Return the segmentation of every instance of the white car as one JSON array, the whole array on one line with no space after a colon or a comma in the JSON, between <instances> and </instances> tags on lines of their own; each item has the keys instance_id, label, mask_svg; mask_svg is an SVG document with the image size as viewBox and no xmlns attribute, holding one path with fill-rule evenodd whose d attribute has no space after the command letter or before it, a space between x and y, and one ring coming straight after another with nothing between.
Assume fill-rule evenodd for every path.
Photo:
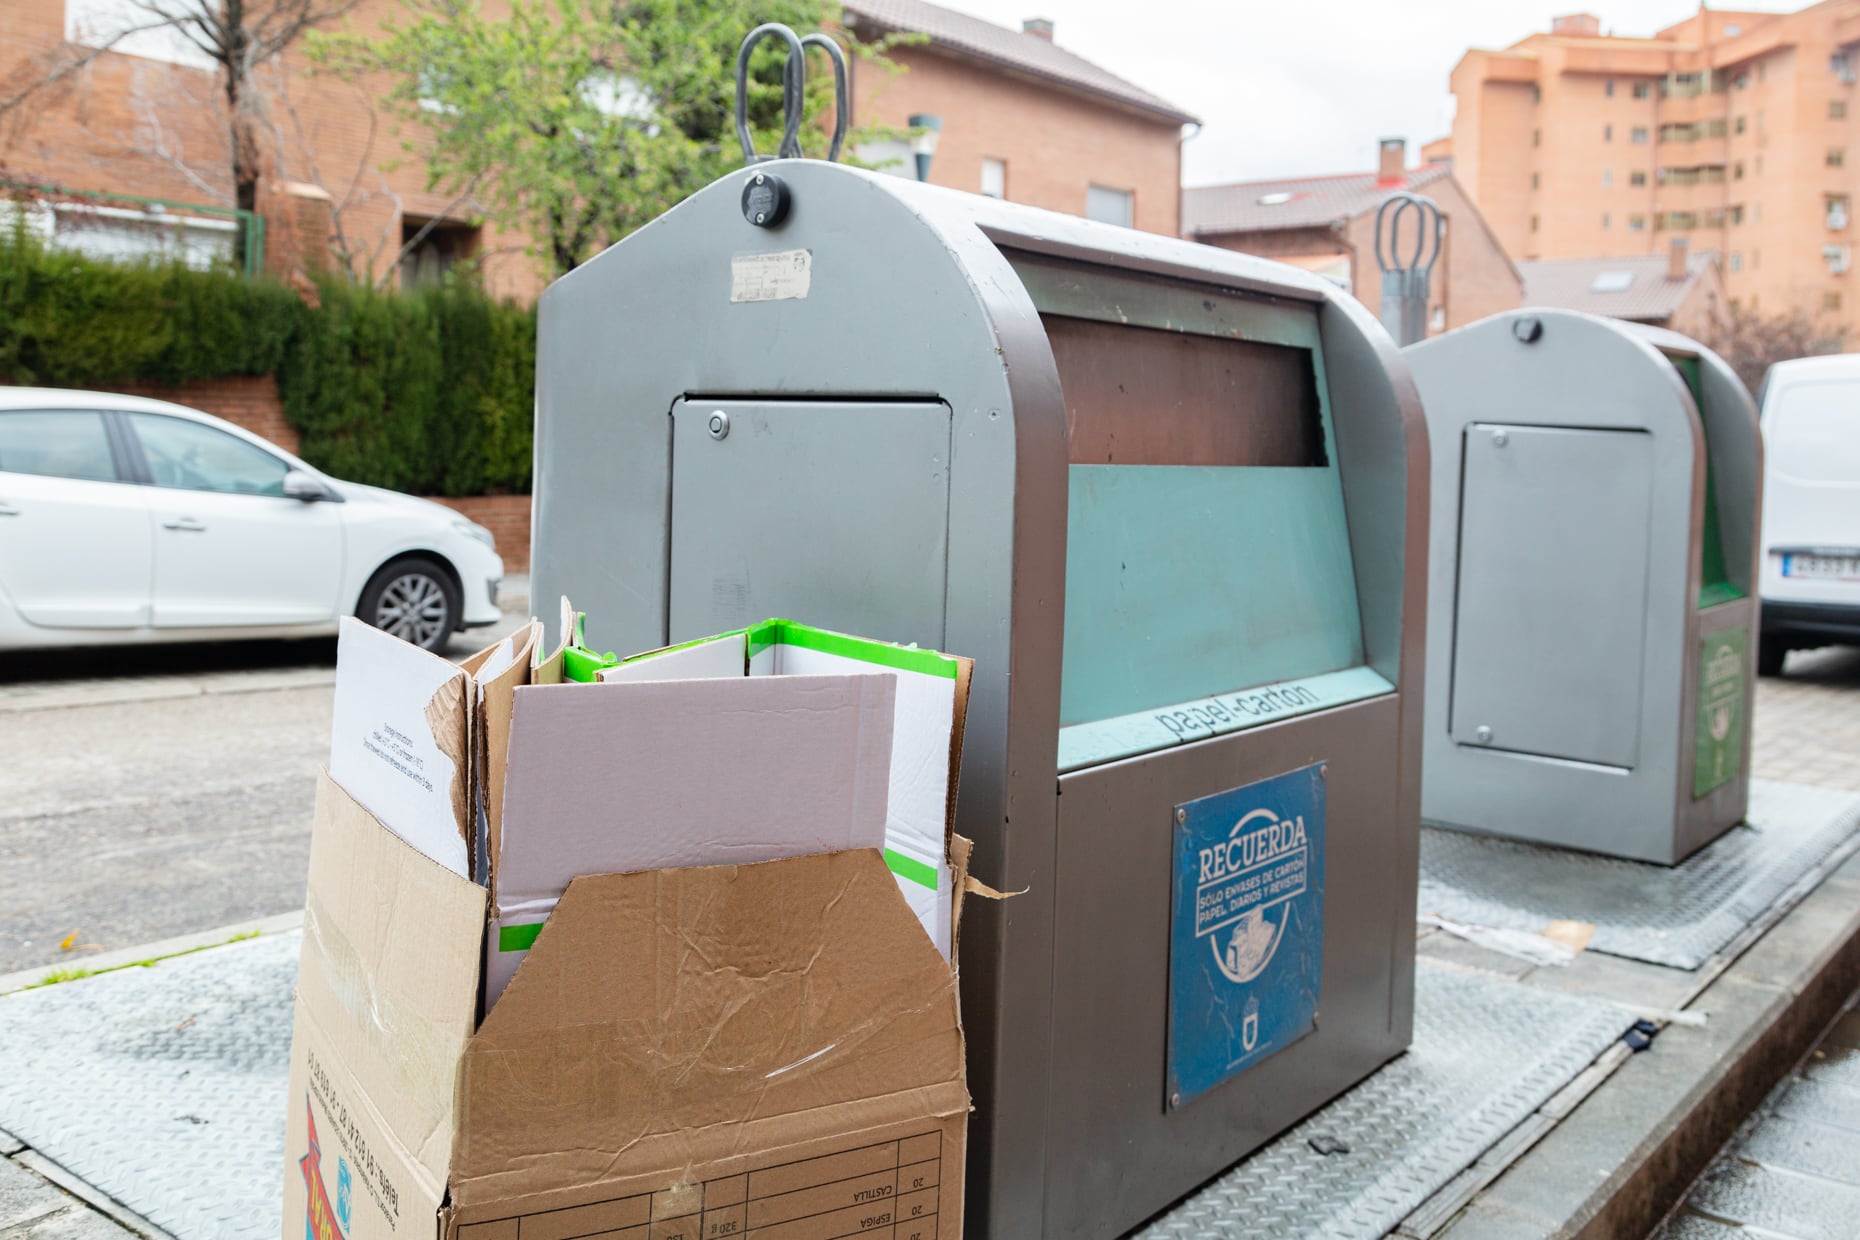
<instances>
[{"instance_id":1,"label":"white car","mask_svg":"<svg viewBox=\"0 0 1860 1240\"><path fill-rule=\"evenodd\" d=\"M493 624L501 618L495 597L504 571L489 531L437 503L327 477L256 435L199 411L156 400L79 391L0 387L0 650L54 646L313 635L334 632L340 617L352 614L431 650L441 649L457 629Z\"/></svg>"},{"instance_id":2,"label":"white car","mask_svg":"<svg viewBox=\"0 0 1860 1240\"><path fill-rule=\"evenodd\" d=\"M1762 386L1760 418L1765 450L1762 532L1760 673L1779 675L1788 650L1835 644L1860 644L1860 353L1785 361L1772 366Z\"/></svg>"}]
</instances>

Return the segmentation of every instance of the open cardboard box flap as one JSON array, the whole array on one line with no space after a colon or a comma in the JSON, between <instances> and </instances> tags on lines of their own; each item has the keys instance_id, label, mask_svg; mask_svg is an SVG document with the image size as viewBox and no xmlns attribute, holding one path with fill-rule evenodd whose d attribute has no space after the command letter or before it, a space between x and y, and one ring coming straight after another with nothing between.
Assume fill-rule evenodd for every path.
<instances>
[{"instance_id":1,"label":"open cardboard box flap","mask_svg":"<svg viewBox=\"0 0 1860 1240\"><path fill-rule=\"evenodd\" d=\"M500 1001L465 1050L451 1181L453 1207L468 1218L473 1206L653 1174L675 1184L692 1168L901 1121L964 1114L968 1108L954 972L925 936L877 850L858 850L770 862L575 878Z\"/></svg>"},{"instance_id":2,"label":"open cardboard box flap","mask_svg":"<svg viewBox=\"0 0 1860 1240\"><path fill-rule=\"evenodd\" d=\"M313 1022L324 1053L324 1072L339 1072L356 1087L343 1096L361 1095L402 1162L414 1165L430 1193L441 1193L452 1158L458 1062L475 1028L486 892L392 834L325 772L319 775L297 1000L299 1019ZM293 1122L304 1103L293 1091Z\"/></svg>"}]
</instances>

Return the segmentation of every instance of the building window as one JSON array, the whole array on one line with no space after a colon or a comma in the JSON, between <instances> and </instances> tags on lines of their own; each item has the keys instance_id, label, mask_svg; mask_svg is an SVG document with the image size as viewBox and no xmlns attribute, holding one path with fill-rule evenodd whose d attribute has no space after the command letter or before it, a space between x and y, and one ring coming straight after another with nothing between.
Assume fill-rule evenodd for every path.
<instances>
[{"instance_id":1,"label":"building window","mask_svg":"<svg viewBox=\"0 0 1860 1240\"><path fill-rule=\"evenodd\" d=\"M1741 180L1744 176L1744 165L1742 161L1736 161L1733 166L1733 180Z\"/></svg>"},{"instance_id":2,"label":"building window","mask_svg":"<svg viewBox=\"0 0 1860 1240\"><path fill-rule=\"evenodd\" d=\"M1604 212L1601 217L1601 226L1603 230L1609 230L1611 223L1611 218L1610 213Z\"/></svg>"},{"instance_id":3,"label":"building window","mask_svg":"<svg viewBox=\"0 0 1860 1240\"><path fill-rule=\"evenodd\" d=\"M1843 82L1852 82L1854 78L1854 66L1850 53L1843 51L1831 54L1830 60L1830 71Z\"/></svg>"},{"instance_id":4,"label":"building window","mask_svg":"<svg viewBox=\"0 0 1860 1240\"><path fill-rule=\"evenodd\" d=\"M1749 80L1747 72L1738 72L1733 80L1733 87L1737 90L1742 90L1748 87Z\"/></svg>"},{"instance_id":5,"label":"building window","mask_svg":"<svg viewBox=\"0 0 1860 1240\"><path fill-rule=\"evenodd\" d=\"M1738 226L1743 223L1744 215L1744 207L1740 204L1729 208L1728 218L1729 222L1732 226Z\"/></svg>"},{"instance_id":6,"label":"building window","mask_svg":"<svg viewBox=\"0 0 1860 1240\"><path fill-rule=\"evenodd\" d=\"M1729 269L1734 272L1742 269L1742 253L1733 251L1729 257Z\"/></svg>"},{"instance_id":7,"label":"building window","mask_svg":"<svg viewBox=\"0 0 1860 1240\"><path fill-rule=\"evenodd\" d=\"M1822 299L1822 310L1829 312L1838 312L1841 308L1842 301L1840 292L1836 291L1824 292Z\"/></svg>"},{"instance_id":8,"label":"building window","mask_svg":"<svg viewBox=\"0 0 1860 1240\"><path fill-rule=\"evenodd\" d=\"M480 228L464 222L403 214L401 230L403 252L400 267L402 289L409 290L441 284L454 266L477 255L480 244Z\"/></svg>"},{"instance_id":9,"label":"building window","mask_svg":"<svg viewBox=\"0 0 1860 1240\"><path fill-rule=\"evenodd\" d=\"M1541 86L1537 84L1533 84L1533 103L1540 103L1542 98L1542 93Z\"/></svg>"},{"instance_id":10,"label":"building window","mask_svg":"<svg viewBox=\"0 0 1860 1240\"><path fill-rule=\"evenodd\" d=\"M1648 141L1648 131L1647 127L1637 126L1632 128L1630 138L1631 142L1635 144L1646 144Z\"/></svg>"},{"instance_id":11,"label":"building window","mask_svg":"<svg viewBox=\"0 0 1860 1240\"><path fill-rule=\"evenodd\" d=\"M1534 191L1540 187L1540 175L1534 171L1531 175L1530 185Z\"/></svg>"},{"instance_id":12,"label":"building window","mask_svg":"<svg viewBox=\"0 0 1860 1240\"><path fill-rule=\"evenodd\" d=\"M1632 170L1630 173L1630 186L1635 187L1644 187L1647 182L1647 173L1643 170Z\"/></svg>"},{"instance_id":13,"label":"building window","mask_svg":"<svg viewBox=\"0 0 1860 1240\"><path fill-rule=\"evenodd\" d=\"M1645 81L1635 82L1633 89L1633 98L1638 99L1646 99L1650 97L1651 93L1651 84Z\"/></svg>"},{"instance_id":14,"label":"building window","mask_svg":"<svg viewBox=\"0 0 1860 1240\"><path fill-rule=\"evenodd\" d=\"M1839 168L1844 166L1844 148L1834 147L1827 150L1825 157L1826 166L1832 168Z\"/></svg>"},{"instance_id":15,"label":"building window","mask_svg":"<svg viewBox=\"0 0 1860 1240\"><path fill-rule=\"evenodd\" d=\"M1541 138L1541 130L1535 128L1532 133L1531 145L1534 147L1540 146Z\"/></svg>"},{"instance_id":16,"label":"building window","mask_svg":"<svg viewBox=\"0 0 1860 1240\"><path fill-rule=\"evenodd\" d=\"M1644 231L1646 226L1645 215L1636 214L1632 214L1627 217L1627 226L1630 231Z\"/></svg>"},{"instance_id":17,"label":"building window","mask_svg":"<svg viewBox=\"0 0 1860 1240\"><path fill-rule=\"evenodd\" d=\"M1007 165L1005 160L989 157L982 160L980 192L985 196L998 199L1005 199Z\"/></svg>"},{"instance_id":18,"label":"building window","mask_svg":"<svg viewBox=\"0 0 1860 1240\"><path fill-rule=\"evenodd\" d=\"M1602 175L1602 187L1607 188L1612 187L1612 169L1604 168Z\"/></svg>"},{"instance_id":19,"label":"building window","mask_svg":"<svg viewBox=\"0 0 1860 1240\"><path fill-rule=\"evenodd\" d=\"M1746 117L1742 114L1735 116L1734 125L1734 132L1737 134L1743 134L1746 130Z\"/></svg>"},{"instance_id":20,"label":"building window","mask_svg":"<svg viewBox=\"0 0 1860 1240\"><path fill-rule=\"evenodd\" d=\"M1539 230L1539 216L1533 213L1529 220L1529 230L1534 233Z\"/></svg>"},{"instance_id":21,"label":"building window","mask_svg":"<svg viewBox=\"0 0 1860 1240\"><path fill-rule=\"evenodd\" d=\"M1614 79L1607 79L1605 83L1605 97L1613 97L1615 90L1615 83Z\"/></svg>"},{"instance_id":22,"label":"building window","mask_svg":"<svg viewBox=\"0 0 1860 1240\"><path fill-rule=\"evenodd\" d=\"M1829 120L1842 120L1846 118L1847 112L1846 100L1841 99L1829 100L1827 112Z\"/></svg>"},{"instance_id":23,"label":"building window","mask_svg":"<svg viewBox=\"0 0 1860 1240\"><path fill-rule=\"evenodd\" d=\"M1134 191L1126 189L1117 189L1091 184L1087 190L1086 215L1089 219L1126 227L1134 226Z\"/></svg>"},{"instance_id":24,"label":"building window","mask_svg":"<svg viewBox=\"0 0 1860 1240\"><path fill-rule=\"evenodd\" d=\"M1604 133L1603 138L1604 142L1612 142L1612 125L1604 125Z\"/></svg>"}]
</instances>

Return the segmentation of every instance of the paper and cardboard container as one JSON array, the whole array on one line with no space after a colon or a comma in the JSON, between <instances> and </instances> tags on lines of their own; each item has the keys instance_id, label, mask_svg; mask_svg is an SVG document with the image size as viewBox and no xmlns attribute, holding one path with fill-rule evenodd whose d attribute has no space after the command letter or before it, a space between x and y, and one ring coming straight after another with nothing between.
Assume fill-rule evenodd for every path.
<instances>
[{"instance_id":1,"label":"paper and cardboard container","mask_svg":"<svg viewBox=\"0 0 1860 1240\"><path fill-rule=\"evenodd\" d=\"M909 731L899 676L797 662L779 676L664 678L564 686L533 625L459 668L410 656L345 627L342 667L368 669L361 683L339 671L332 764L359 787L320 779L294 1028L283 1236L528 1240L587 1236L800 1239L878 1232L903 1239L959 1235L968 1099L953 971L946 955L959 913L967 845L958 839L940 885L951 895L930 934L905 896L895 852L896 733ZM497 947L496 901L525 894L540 911L486 1003L486 946ZM585 874L560 848L620 856L643 872ZM952 796L964 695L955 689L947 791ZM594 759L587 741L626 726L626 744ZM814 853L767 861L771 828L781 851ZM617 829L635 841L612 853Z\"/></svg>"}]
</instances>

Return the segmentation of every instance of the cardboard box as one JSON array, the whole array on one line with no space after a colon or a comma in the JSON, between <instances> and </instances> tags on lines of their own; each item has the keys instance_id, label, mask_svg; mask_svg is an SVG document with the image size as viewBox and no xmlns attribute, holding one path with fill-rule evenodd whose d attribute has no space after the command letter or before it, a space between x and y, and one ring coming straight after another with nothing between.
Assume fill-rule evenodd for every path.
<instances>
[{"instance_id":1,"label":"cardboard box","mask_svg":"<svg viewBox=\"0 0 1860 1240\"><path fill-rule=\"evenodd\" d=\"M952 838L941 923L924 929L902 892L891 853L900 678L894 670L791 664L775 675L721 674L668 682L662 675L607 684L562 685L562 650L544 655L535 623L457 668L368 629L344 626L331 761L367 792L354 795L326 772L319 783L293 1040L283 1236L505 1240L591 1236L802 1239L874 1232L919 1240L960 1235L967 1101L954 972L937 943L953 944L966 874L967 842ZM486 942L497 899L528 889L547 915L493 1008L485 1005ZM562 847L605 850L620 835L626 864L673 867L565 878L584 861L551 854ZM968 666L950 708L946 798L953 798ZM744 864L773 850L813 854Z\"/></svg>"},{"instance_id":2,"label":"cardboard box","mask_svg":"<svg viewBox=\"0 0 1860 1240\"><path fill-rule=\"evenodd\" d=\"M747 629L636 656L600 673L603 683L677 679L883 674L897 679L884 846L886 859L902 891L944 956L948 959L952 886L948 860L957 793L961 746L973 661L928 650L869 640L775 618Z\"/></svg>"},{"instance_id":3,"label":"cardboard box","mask_svg":"<svg viewBox=\"0 0 1860 1240\"><path fill-rule=\"evenodd\" d=\"M820 1240L869 1231L912 1240L959 1237L968 1103L954 973L916 922L877 849L852 850L762 863L582 877L571 883L498 1005L475 1024L486 891L402 841L325 775L319 782L302 961L295 1002L283 1239L549 1240L598 1235L636 1240ZM967 845L958 839L956 873L961 881Z\"/></svg>"},{"instance_id":4,"label":"cardboard box","mask_svg":"<svg viewBox=\"0 0 1860 1240\"><path fill-rule=\"evenodd\" d=\"M486 936L485 1007L496 1003L571 880L580 875L757 861L856 848L880 848L884 842L895 691L894 676L831 675L776 678L523 686L514 692L500 838L491 850L491 916Z\"/></svg>"}]
</instances>

